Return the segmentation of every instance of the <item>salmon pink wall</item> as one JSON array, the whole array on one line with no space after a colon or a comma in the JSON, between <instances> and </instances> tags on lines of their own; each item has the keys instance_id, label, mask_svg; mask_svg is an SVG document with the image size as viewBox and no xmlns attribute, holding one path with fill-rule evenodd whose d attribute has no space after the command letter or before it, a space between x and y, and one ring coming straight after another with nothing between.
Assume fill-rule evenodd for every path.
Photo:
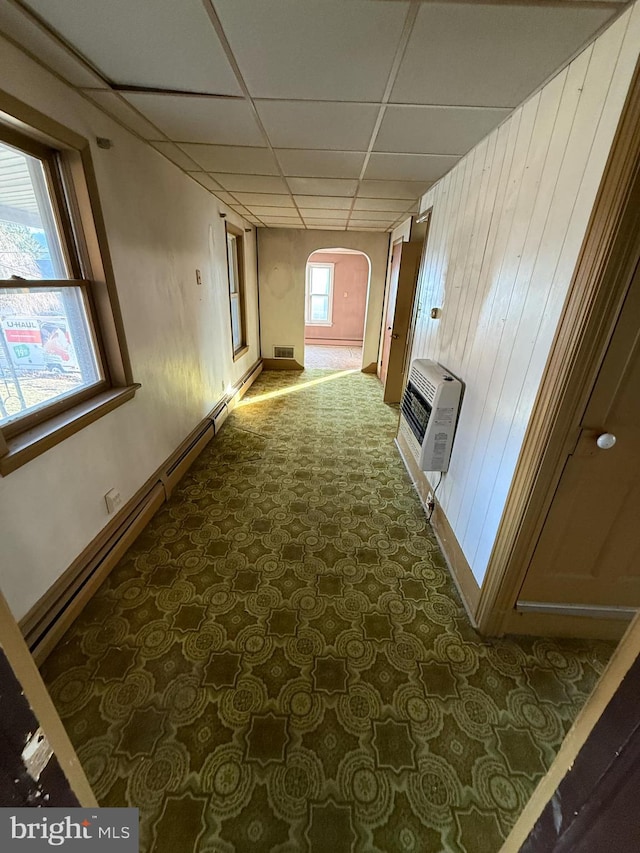
<instances>
[{"instance_id":1,"label":"salmon pink wall","mask_svg":"<svg viewBox=\"0 0 640 853\"><path fill-rule=\"evenodd\" d=\"M336 345L361 345L363 340L369 272L369 262L363 254L315 252L308 258L311 263L334 263L334 276L332 322L332 326L323 326L305 325L305 342L318 344L329 343Z\"/></svg>"}]
</instances>

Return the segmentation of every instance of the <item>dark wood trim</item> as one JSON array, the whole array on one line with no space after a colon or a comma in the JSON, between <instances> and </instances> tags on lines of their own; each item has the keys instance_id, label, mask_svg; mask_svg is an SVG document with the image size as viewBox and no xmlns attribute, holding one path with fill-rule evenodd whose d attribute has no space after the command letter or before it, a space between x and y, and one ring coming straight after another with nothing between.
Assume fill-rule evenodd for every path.
<instances>
[{"instance_id":1,"label":"dark wood trim","mask_svg":"<svg viewBox=\"0 0 640 853\"><path fill-rule=\"evenodd\" d=\"M637 65L597 196L567 298L531 417L486 574L478 610L480 632L489 635L500 635L508 630L516 599L560 477L564 458L578 438L577 426L596 378L640 255L640 66Z\"/></svg>"}]
</instances>

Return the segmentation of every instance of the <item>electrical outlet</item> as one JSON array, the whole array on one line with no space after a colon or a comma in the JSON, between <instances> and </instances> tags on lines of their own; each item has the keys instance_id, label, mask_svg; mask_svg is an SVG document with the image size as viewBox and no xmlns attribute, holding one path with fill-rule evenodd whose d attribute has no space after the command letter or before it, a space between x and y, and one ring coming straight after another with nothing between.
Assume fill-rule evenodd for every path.
<instances>
[{"instance_id":1,"label":"electrical outlet","mask_svg":"<svg viewBox=\"0 0 640 853\"><path fill-rule=\"evenodd\" d=\"M427 496L426 504L427 510L430 514L434 511L435 505L435 497L433 491L430 491Z\"/></svg>"},{"instance_id":2,"label":"electrical outlet","mask_svg":"<svg viewBox=\"0 0 640 853\"><path fill-rule=\"evenodd\" d=\"M120 492L114 488L105 494L105 501L108 514L114 514L122 505L122 498Z\"/></svg>"}]
</instances>

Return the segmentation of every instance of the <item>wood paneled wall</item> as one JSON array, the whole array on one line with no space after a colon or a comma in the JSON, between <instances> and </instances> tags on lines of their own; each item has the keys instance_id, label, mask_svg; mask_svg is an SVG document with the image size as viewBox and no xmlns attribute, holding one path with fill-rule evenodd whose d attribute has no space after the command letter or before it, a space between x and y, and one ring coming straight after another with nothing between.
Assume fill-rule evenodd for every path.
<instances>
[{"instance_id":1,"label":"wood paneled wall","mask_svg":"<svg viewBox=\"0 0 640 853\"><path fill-rule=\"evenodd\" d=\"M637 59L640 46L640 3L635 4L567 67L518 109L421 199L421 212L433 208L427 251L419 279L419 313L411 358L428 357L441 363L464 382L464 396L450 468L438 492L441 505L479 584L483 580L529 419ZM443 308L440 320L430 319L431 307Z\"/></svg>"}]
</instances>

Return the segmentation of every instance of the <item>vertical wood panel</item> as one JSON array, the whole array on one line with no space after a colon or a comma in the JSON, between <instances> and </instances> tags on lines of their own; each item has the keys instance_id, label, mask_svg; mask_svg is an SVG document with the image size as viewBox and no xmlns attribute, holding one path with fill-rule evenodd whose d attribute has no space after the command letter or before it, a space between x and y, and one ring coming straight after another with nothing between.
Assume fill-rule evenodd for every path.
<instances>
[{"instance_id":1,"label":"vertical wood panel","mask_svg":"<svg viewBox=\"0 0 640 853\"><path fill-rule=\"evenodd\" d=\"M503 482L513 475L535 397L551 346L566 294L566 282L571 280L602 173L637 60L640 41L640 6L636 5L632 14L626 17L626 26L606 31L594 47L573 128L572 139L566 150L572 153L590 127L590 141L582 171L576 176L576 159L564 167L557 186L554 200L573 194L574 204L565 222L560 219L563 211L558 204L553 203L544 240L536 261L535 278L550 279L550 287L529 310L530 317L539 317L539 325L531 327L535 333L530 352L530 359L524 368L521 392L514 411L509 434L504 443L504 452L496 472L493 494L488 504L486 524L497 529L508 491ZM480 540L476 559L485 566L490 556L492 543ZM561 245L554 244L554 234L560 231L565 236ZM598 120L593 120L598 97L602 108ZM571 174L580 184L572 187L566 179ZM617 61L611 74L611 57L616 54ZM543 251L549 244L557 250ZM590 103L589 108L584 108L588 96ZM534 301L538 294L532 293L531 297Z\"/></svg>"},{"instance_id":2,"label":"vertical wood panel","mask_svg":"<svg viewBox=\"0 0 640 853\"><path fill-rule=\"evenodd\" d=\"M618 20L568 66L481 143L422 198L421 209L433 208L429 241L420 280L420 310L411 358L431 358L442 363L465 383L463 404L450 466L439 493L443 509L479 583L484 574L533 405L637 58L640 44L640 7L636 5ZM431 320L430 307L443 307L442 320Z\"/></svg>"}]
</instances>

